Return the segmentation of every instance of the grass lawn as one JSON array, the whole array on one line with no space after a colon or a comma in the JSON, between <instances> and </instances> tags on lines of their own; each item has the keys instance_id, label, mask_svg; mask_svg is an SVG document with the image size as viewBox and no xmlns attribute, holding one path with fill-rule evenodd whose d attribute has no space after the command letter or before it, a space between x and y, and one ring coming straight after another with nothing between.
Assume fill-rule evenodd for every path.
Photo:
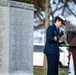
<instances>
[{"instance_id":1,"label":"grass lawn","mask_svg":"<svg viewBox=\"0 0 76 75\"><path fill-rule=\"evenodd\" d=\"M42 67L34 67L34 75L47 75L47 71L42 69ZM68 68L59 68L59 75L67 75Z\"/></svg>"}]
</instances>

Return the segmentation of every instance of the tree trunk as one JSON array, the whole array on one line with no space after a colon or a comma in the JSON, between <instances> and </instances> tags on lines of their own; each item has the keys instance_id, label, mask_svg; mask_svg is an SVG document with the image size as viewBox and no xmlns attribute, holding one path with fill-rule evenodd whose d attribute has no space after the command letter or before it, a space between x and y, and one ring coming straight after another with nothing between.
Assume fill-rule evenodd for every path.
<instances>
[{"instance_id":1,"label":"tree trunk","mask_svg":"<svg viewBox=\"0 0 76 75\"><path fill-rule=\"evenodd\" d=\"M45 34L46 32L46 31L48 27L50 24L50 0L46 0L45 7ZM44 59L43 66L43 70L46 70L47 68L47 64L46 55L44 55ZM44 38L46 39L46 34ZM46 41L46 40L45 39L45 41Z\"/></svg>"},{"instance_id":2,"label":"tree trunk","mask_svg":"<svg viewBox=\"0 0 76 75\"><path fill-rule=\"evenodd\" d=\"M46 0L45 9L45 32L46 30L50 24L50 0Z\"/></svg>"}]
</instances>

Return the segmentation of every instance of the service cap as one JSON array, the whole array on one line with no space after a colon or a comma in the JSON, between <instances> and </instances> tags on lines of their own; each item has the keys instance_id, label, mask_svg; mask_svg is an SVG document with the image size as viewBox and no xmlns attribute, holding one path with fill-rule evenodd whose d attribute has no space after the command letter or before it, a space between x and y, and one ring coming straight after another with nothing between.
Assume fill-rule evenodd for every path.
<instances>
[{"instance_id":1,"label":"service cap","mask_svg":"<svg viewBox=\"0 0 76 75\"><path fill-rule=\"evenodd\" d=\"M57 16L54 18L57 19L61 21L64 26L65 24L65 18L61 15Z\"/></svg>"}]
</instances>

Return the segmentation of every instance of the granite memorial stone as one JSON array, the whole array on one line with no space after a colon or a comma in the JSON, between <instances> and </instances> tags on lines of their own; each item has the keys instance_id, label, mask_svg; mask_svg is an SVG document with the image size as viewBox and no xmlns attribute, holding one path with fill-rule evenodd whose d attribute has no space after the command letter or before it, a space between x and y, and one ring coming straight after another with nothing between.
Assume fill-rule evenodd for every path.
<instances>
[{"instance_id":1,"label":"granite memorial stone","mask_svg":"<svg viewBox=\"0 0 76 75\"><path fill-rule=\"evenodd\" d=\"M34 10L33 12L34 7L33 5L19 2L6 0L0 0L0 75L33 75L33 20L34 12L33 14Z\"/></svg>"}]
</instances>

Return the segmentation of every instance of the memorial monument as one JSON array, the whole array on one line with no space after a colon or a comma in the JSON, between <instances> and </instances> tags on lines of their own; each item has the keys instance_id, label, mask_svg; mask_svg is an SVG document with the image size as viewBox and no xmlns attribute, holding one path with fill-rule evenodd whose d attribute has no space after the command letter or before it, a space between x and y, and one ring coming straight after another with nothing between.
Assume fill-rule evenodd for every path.
<instances>
[{"instance_id":1,"label":"memorial monument","mask_svg":"<svg viewBox=\"0 0 76 75\"><path fill-rule=\"evenodd\" d=\"M7 0L0 0L0 75L33 75L33 23L34 11L34 7L33 5L19 2Z\"/></svg>"}]
</instances>

